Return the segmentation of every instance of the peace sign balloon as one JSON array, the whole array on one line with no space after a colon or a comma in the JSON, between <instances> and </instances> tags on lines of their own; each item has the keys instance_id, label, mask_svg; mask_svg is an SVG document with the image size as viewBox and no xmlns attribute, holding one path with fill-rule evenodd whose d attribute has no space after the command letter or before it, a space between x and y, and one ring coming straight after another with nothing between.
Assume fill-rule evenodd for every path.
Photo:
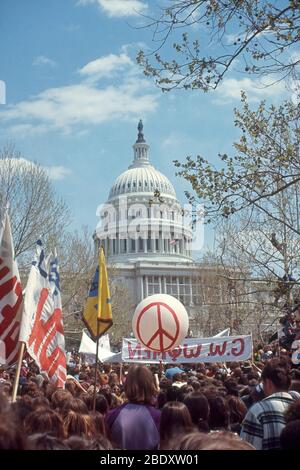
<instances>
[{"instance_id":1,"label":"peace sign balloon","mask_svg":"<svg viewBox=\"0 0 300 470\"><path fill-rule=\"evenodd\" d=\"M132 325L134 334L137 340L146 348L156 352L164 352L175 348L180 344L187 334L189 326L189 322L188 315L184 306L176 298L166 294L156 294L146 298L138 304L133 316Z\"/></svg>"}]
</instances>

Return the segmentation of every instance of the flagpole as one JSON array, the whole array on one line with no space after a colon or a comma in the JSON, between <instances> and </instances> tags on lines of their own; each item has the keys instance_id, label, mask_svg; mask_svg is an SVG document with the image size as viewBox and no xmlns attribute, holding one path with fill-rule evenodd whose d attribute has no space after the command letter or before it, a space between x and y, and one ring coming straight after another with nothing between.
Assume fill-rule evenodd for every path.
<instances>
[{"instance_id":1,"label":"flagpole","mask_svg":"<svg viewBox=\"0 0 300 470\"><path fill-rule=\"evenodd\" d=\"M119 374L119 382L122 386L122 369L123 363L122 365L122 361L121 359Z\"/></svg>"},{"instance_id":2,"label":"flagpole","mask_svg":"<svg viewBox=\"0 0 300 470\"><path fill-rule=\"evenodd\" d=\"M25 344L24 342L20 342L20 348L19 352L17 365L15 378L14 381L12 395L12 402L14 403L16 400L18 387L19 383L20 373L23 357L24 354Z\"/></svg>"},{"instance_id":3,"label":"flagpole","mask_svg":"<svg viewBox=\"0 0 300 470\"><path fill-rule=\"evenodd\" d=\"M96 403L96 385L97 381L98 361L99 340L100 330L100 316L101 306L100 302L101 294L100 290L101 288L101 247L100 249L98 267L99 271L98 272L98 294L97 315L97 330L96 351L96 357L95 370L94 385L93 406L93 410L95 413Z\"/></svg>"},{"instance_id":4,"label":"flagpole","mask_svg":"<svg viewBox=\"0 0 300 470\"><path fill-rule=\"evenodd\" d=\"M98 359L99 341L100 324L100 320L101 319L97 318L97 332L96 351L96 358L95 369L94 386L93 405L93 412L95 412L96 404L96 387L97 379L98 363ZM100 272L99 275L100 277Z\"/></svg>"},{"instance_id":5,"label":"flagpole","mask_svg":"<svg viewBox=\"0 0 300 470\"><path fill-rule=\"evenodd\" d=\"M163 369L162 360L160 360L159 362L159 366L160 380L161 378L163 373Z\"/></svg>"}]
</instances>

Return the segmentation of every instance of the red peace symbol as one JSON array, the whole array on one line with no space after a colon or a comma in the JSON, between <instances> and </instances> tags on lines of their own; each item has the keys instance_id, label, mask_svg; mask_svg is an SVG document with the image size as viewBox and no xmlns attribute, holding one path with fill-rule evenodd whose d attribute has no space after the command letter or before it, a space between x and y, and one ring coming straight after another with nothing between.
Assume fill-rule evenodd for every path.
<instances>
[{"instance_id":1,"label":"red peace symbol","mask_svg":"<svg viewBox=\"0 0 300 470\"><path fill-rule=\"evenodd\" d=\"M139 338L141 342L145 347L150 348L156 338L159 337L159 343L160 349L152 348L158 351L164 351L164 337L168 337L171 342L170 346L168 348L170 350L175 343L179 335L179 322L176 314L174 310L167 304L163 302L152 302L144 307L137 317L137 333ZM142 339L140 331L140 323L143 316L152 306L156 306L157 310L157 318L158 328L146 344ZM169 311L173 318L176 326L176 331L174 336L173 336L163 328L161 314L161 307L163 307Z\"/></svg>"}]
</instances>

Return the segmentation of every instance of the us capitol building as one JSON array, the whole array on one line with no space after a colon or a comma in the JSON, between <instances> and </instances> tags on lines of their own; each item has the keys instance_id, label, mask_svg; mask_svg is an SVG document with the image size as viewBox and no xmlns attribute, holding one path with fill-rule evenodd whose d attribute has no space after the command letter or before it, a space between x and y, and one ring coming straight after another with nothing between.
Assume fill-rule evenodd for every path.
<instances>
[{"instance_id":1,"label":"us capitol building","mask_svg":"<svg viewBox=\"0 0 300 470\"><path fill-rule=\"evenodd\" d=\"M126 171L117 177L110 190L107 202L98 213L100 220L94 235L96 249L102 245L105 252L108 266L115 267L117 274L116 282L125 284L131 296L133 305L137 305L141 300L150 295L160 293L165 293L174 296L184 304L190 316L193 316L193 310L199 308L201 301L199 277L206 277L205 267L201 266L201 272L198 264L193 260L191 251L192 233L191 226L187 225L183 216L183 209L177 199L175 190L170 181L151 164L149 157L149 147L144 137L142 120L138 125L138 136L133 148L133 161Z\"/></svg>"}]
</instances>

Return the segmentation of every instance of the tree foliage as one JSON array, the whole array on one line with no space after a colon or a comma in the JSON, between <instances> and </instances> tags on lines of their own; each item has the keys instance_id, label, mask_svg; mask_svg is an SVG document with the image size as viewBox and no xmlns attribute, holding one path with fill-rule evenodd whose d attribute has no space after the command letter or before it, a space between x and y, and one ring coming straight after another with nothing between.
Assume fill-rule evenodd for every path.
<instances>
[{"instance_id":1,"label":"tree foliage","mask_svg":"<svg viewBox=\"0 0 300 470\"><path fill-rule=\"evenodd\" d=\"M227 219L234 214L245 209L254 208L274 221L281 223L291 231L300 235L298 194L300 178L300 165L299 146L300 142L299 111L299 105L291 102L286 102L277 108L272 105L268 107L263 101L257 108L252 110L249 105L245 94L242 93L242 110L235 109L235 126L239 128L241 132L240 140L234 144L236 155L219 154L219 167L215 166L202 156L188 157L185 162L174 161L179 170L178 174L186 179L192 185L193 193L186 193L191 203L198 199L205 202L207 221L213 221L221 217ZM293 197L296 203L290 211L283 212L282 208L278 207L278 195L289 189L293 190Z\"/></svg>"},{"instance_id":2,"label":"tree foliage","mask_svg":"<svg viewBox=\"0 0 300 470\"><path fill-rule=\"evenodd\" d=\"M12 147L6 147L0 153L0 204L4 205L8 204L15 250L15 254L18 259L19 264L26 259L30 262L31 260L36 241L40 238L46 243L53 238L57 240L66 229L70 222L70 216L69 211L64 201L57 196L49 178L45 170L39 165L23 158L20 153Z\"/></svg>"},{"instance_id":3,"label":"tree foliage","mask_svg":"<svg viewBox=\"0 0 300 470\"><path fill-rule=\"evenodd\" d=\"M158 44L156 50L148 54L141 50L137 58L138 62L144 69L144 74L155 78L156 84L165 91L175 88L196 89L207 91L216 88L230 69L236 64L240 71L249 74L261 76L274 74L274 81L289 77L297 78L299 73L300 57L295 48L300 38L300 8L298 0L280 0L276 1L262 0L167 0L159 10L159 15L147 18L146 28L153 30L153 41ZM167 49L169 45L173 46L171 52ZM177 40L179 31L182 36Z\"/></svg>"}]
</instances>

